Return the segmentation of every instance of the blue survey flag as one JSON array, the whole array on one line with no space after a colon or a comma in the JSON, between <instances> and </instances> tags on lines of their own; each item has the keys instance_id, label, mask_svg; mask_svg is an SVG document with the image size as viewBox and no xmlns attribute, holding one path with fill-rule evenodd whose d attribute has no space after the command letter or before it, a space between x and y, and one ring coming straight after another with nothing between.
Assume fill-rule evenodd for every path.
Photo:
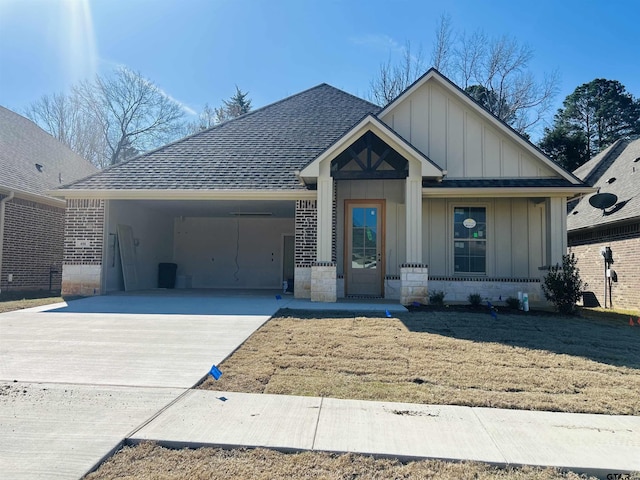
<instances>
[{"instance_id":1,"label":"blue survey flag","mask_svg":"<svg viewBox=\"0 0 640 480\"><path fill-rule=\"evenodd\" d=\"M492 317L492 318L497 319L497 314L495 309L491 303L492 302L487 301L488 309L489 307L489 312Z\"/></svg>"},{"instance_id":2,"label":"blue survey flag","mask_svg":"<svg viewBox=\"0 0 640 480\"><path fill-rule=\"evenodd\" d=\"M210 373L213 377L216 380L220 380L218 379L222 376L222 372L218 369L216 365L213 365L211 368Z\"/></svg>"}]
</instances>

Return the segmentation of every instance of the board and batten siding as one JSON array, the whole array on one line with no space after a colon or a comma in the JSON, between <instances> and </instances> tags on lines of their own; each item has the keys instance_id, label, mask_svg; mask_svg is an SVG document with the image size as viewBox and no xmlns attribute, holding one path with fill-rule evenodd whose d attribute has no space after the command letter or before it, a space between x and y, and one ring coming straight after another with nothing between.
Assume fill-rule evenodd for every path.
<instances>
[{"instance_id":1,"label":"board and batten siding","mask_svg":"<svg viewBox=\"0 0 640 480\"><path fill-rule=\"evenodd\" d=\"M490 121L483 117L470 106L461 101L456 95L445 90L434 79L421 86L403 101L383 115L381 119L443 169L447 171L447 178L508 178L557 177L556 173L532 156L527 150L506 134L500 132Z\"/></svg>"},{"instance_id":2,"label":"board and batten siding","mask_svg":"<svg viewBox=\"0 0 640 480\"><path fill-rule=\"evenodd\" d=\"M471 206L486 207L487 219L487 277L500 278L541 278L544 272L538 269L545 264L545 211L544 202L536 203L526 198L488 198L484 199L423 199L423 258L429 266L429 276L454 276L453 259L453 211L455 207Z\"/></svg>"},{"instance_id":3,"label":"board and batten siding","mask_svg":"<svg viewBox=\"0 0 640 480\"><path fill-rule=\"evenodd\" d=\"M345 199L386 199L385 212L386 216L385 245L385 263L386 269L385 276L399 276L399 265L405 261L406 253L406 228L405 189L403 180L340 180L336 182L337 195L336 230L337 228L336 245L337 275L344 275L344 232L345 222L344 211Z\"/></svg>"}]
</instances>

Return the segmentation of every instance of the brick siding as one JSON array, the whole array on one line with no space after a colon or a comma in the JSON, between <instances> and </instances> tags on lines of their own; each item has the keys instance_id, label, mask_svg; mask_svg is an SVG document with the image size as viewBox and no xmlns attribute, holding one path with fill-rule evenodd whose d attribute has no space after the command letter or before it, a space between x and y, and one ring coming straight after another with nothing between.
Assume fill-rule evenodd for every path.
<instances>
[{"instance_id":1,"label":"brick siding","mask_svg":"<svg viewBox=\"0 0 640 480\"><path fill-rule=\"evenodd\" d=\"M104 200L90 199L69 199L67 203L64 242L64 265L102 265L104 219L105 211Z\"/></svg>"},{"instance_id":2,"label":"brick siding","mask_svg":"<svg viewBox=\"0 0 640 480\"><path fill-rule=\"evenodd\" d=\"M295 214L295 263L296 267L310 267L316 261L317 241L317 200L297 200Z\"/></svg>"},{"instance_id":3,"label":"brick siding","mask_svg":"<svg viewBox=\"0 0 640 480\"><path fill-rule=\"evenodd\" d=\"M604 306L604 291L605 287L604 270L604 260L600 252L601 248L609 246L612 250L614 263L611 267L616 273L618 278L618 283L612 283L612 295L613 307L640 311L640 297L639 293L640 281L640 224L635 224L596 231L587 235L569 235L569 252L575 254L581 278L588 283L587 291L593 292L602 306Z\"/></svg>"},{"instance_id":4,"label":"brick siding","mask_svg":"<svg viewBox=\"0 0 640 480\"><path fill-rule=\"evenodd\" d=\"M49 290L51 274L51 290L60 290L63 249L64 223L64 209L21 199L15 198L5 204L5 225L2 263L2 277L0 281L0 290ZM14 280L10 283L7 282L8 274L12 274Z\"/></svg>"},{"instance_id":5,"label":"brick siding","mask_svg":"<svg viewBox=\"0 0 640 480\"><path fill-rule=\"evenodd\" d=\"M337 264L337 214L338 192L337 194L338 183L334 179L333 184L333 190L332 213L332 262Z\"/></svg>"}]
</instances>

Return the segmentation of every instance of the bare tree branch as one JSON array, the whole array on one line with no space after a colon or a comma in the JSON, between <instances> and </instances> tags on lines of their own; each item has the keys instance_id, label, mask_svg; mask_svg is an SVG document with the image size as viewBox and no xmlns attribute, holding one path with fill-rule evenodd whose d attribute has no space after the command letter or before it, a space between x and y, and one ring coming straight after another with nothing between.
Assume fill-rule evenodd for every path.
<instances>
[{"instance_id":1,"label":"bare tree branch","mask_svg":"<svg viewBox=\"0 0 640 480\"><path fill-rule=\"evenodd\" d=\"M148 150L177 138L183 131L182 121L183 115L181 107L158 88L155 84L136 72L120 67L112 75L105 77L98 77L92 82L83 82L74 90L83 101L84 108L96 118L101 126L108 147L110 164L115 164L140 152Z\"/></svg>"},{"instance_id":2,"label":"bare tree branch","mask_svg":"<svg viewBox=\"0 0 640 480\"><path fill-rule=\"evenodd\" d=\"M452 50L455 44L452 26L451 16L447 14L442 14L439 19L436 29L435 41L433 46L431 58L431 63L433 67L440 71L448 71L452 55Z\"/></svg>"},{"instance_id":3,"label":"bare tree branch","mask_svg":"<svg viewBox=\"0 0 640 480\"><path fill-rule=\"evenodd\" d=\"M417 79L424 70L424 65L422 51L420 48L416 54L412 54L412 47L408 41L403 49L403 56L400 62L396 65L392 65L390 58L387 62L380 65L378 75L370 83L370 90L367 96L369 100L378 105L384 106L393 100Z\"/></svg>"},{"instance_id":4,"label":"bare tree branch","mask_svg":"<svg viewBox=\"0 0 640 480\"><path fill-rule=\"evenodd\" d=\"M514 37L504 36L491 39L480 29L471 34L454 32L450 16L442 14L437 23L431 58L432 65L446 75L492 113L525 135L544 119L549 112L558 89L559 78L556 72L547 75L539 81L531 71L529 66L533 57L533 51L529 46L519 43ZM392 101L410 85L424 70L411 56L406 56L395 65L390 61L381 65L378 74L370 83L369 98L377 104L386 104Z\"/></svg>"},{"instance_id":5,"label":"bare tree branch","mask_svg":"<svg viewBox=\"0 0 640 480\"><path fill-rule=\"evenodd\" d=\"M25 112L25 116L36 123L72 150L101 169L107 165L104 156L105 142L100 133L100 126L94 117L85 113L80 104L81 99L77 95L57 93L58 94L46 95L31 104Z\"/></svg>"}]
</instances>

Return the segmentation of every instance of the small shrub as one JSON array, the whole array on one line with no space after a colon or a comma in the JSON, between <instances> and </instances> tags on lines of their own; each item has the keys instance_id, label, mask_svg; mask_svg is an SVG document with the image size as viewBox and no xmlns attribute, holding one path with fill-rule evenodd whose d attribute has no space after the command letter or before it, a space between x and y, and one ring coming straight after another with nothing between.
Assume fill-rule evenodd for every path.
<instances>
[{"instance_id":1,"label":"small shrub","mask_svg":"<svg viewBox=\"0 0 640 480\"><path fill-rule=\"evenodd\" d=\"M472 293L471 295L470 293L467 299L470 304L474 307L478 307L480 306L482 302L482 298L480 294L476 293Z\"/></svg>"},{"instance_id":2,"label":"small shrub","mask_svg":"<svg viewBox=\"0 0 640 480\"><path fill-rule=\"evenodd\" d=\"M541 286L546 299L553 303L559 313L566 314L574 314L576 311L576 302L581 298L582 292L587 285L581 280L577 266L577 261L574 254L569 255L563 255L562 262L562 266L558 265L551 267L549 273L545 276Z\"/></svg>"},{"instance_id":3,"label":"small shrub","mask_svg":"<svg viewBox=\"0 0 640 480\"><path fill-rule=\"evenodd\" d=\"M445 293L442 291L433 291L429 293L429 300L430 304L435 305L440 305L440 306L444 305L444 301Z\"/></svg>"},{"instance_id":4,"label":"small shrub","mask_svg":"<svg viewBox=\"0 0 640 480\"><path fill-rule=\"evenodd\" d=\"M521 308L521 304L520 300L516 297L508 297L505 301L506 304L508 308L513 310L517 310Z\"/></svg>"}]
</instances>

